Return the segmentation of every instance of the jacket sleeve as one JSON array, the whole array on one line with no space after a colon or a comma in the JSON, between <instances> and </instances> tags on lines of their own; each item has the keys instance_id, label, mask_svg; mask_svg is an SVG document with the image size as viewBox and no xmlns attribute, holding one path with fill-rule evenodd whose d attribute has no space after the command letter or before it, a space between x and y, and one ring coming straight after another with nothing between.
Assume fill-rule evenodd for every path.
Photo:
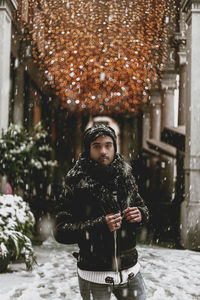
<instances>
[{"instance_id":1,"label":"jacket sleeve","mask_svg":"<svg viewBox=\"0 0 200 300\"><path fill-rule=\"evenodd\" d=\"M55 239L60 243L67 244L74 244L78 243L80 235L89 233L90 232L99 228L107 227L106 224L105 216L101 216L95 219L91 220L81 221L77 221L75 217L72 213L70 208L70 204L73 200L73 196L72 192L69 187L66 187L63 192L63 195L59 205L57 211L55 218L54 235Z\"/></svg>"},{"instance_id":2,"label":"jacket sleeve","mask_svg":"<svg viewBox=\"0 0 200 300\"><path fill-rule=\"evenodd\" d=\"M140 211L142 215L142 222L141 220L140 225L146 224L149 220L149 211L144 201L140 195L138 191L138 187L135 181L135 179L132 175L133 188L133 192L130 203L130 206L134 206L138 208Z\"/></svg>"}]
</instances>

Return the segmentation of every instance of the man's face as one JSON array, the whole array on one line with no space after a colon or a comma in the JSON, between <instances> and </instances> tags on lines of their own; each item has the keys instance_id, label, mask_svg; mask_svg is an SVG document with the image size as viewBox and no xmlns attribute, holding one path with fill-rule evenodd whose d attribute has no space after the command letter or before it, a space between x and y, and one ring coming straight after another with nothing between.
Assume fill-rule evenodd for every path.
<instances>
[{"instance_id":1,"label":"man's face","mask_svg":"<svg viewBox=\"0 0 200 300\"><path fill-rule=\"evenodd\" d=\"M111 137L107 136L100 136L90 144L90 157L94 160L103 165L108 165L113 161L114 157L114 153L115 153L113 141Z\"/></svg>"}]
</instances>

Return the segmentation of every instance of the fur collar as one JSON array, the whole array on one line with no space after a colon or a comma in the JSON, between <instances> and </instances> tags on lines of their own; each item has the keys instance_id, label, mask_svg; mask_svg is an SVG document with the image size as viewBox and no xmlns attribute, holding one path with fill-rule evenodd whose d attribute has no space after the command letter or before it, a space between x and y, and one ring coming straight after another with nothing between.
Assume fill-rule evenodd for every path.
<instances>
[{"instance_id":1,"label":"fur collar","mask_svg":"<svg viewBox=\"0 0 200 300\"><path fill-rule=\"evenodd\" d=\"M130 165L126 163L120 154L116 154L114 159L110 165L106 166L102 165L97 162L93 160L84 153L80 155L78 160L73 168L68 172L67 177L75 180L83 176L83 175L86 176L90 175L92 177L97 180L104 181L109 181L114 179L114 178L119 176L126 177L131 174L132 169Z\"/></svg>"}]
</instances>

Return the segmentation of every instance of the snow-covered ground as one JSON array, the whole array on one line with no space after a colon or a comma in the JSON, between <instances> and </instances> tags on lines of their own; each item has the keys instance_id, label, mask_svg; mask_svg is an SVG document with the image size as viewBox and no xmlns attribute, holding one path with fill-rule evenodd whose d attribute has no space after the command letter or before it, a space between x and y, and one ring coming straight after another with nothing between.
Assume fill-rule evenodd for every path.
<instances>
[{"instance_id":1,"label":"snow-covered ground","mask_svg":"<svg viewBox=\"0 0 200 300\"><path fill-rule=\"evenodd\" d=\"M0 274L0 300L42 300L46 299L51 300L81 300L78 287L76 272L76 262L71 253L76 250L76 245L62 245L58 243L50 237L42 246L35 247L35 251L38 263L31 272L27 272L24 264L14 264L9 266L10 272L5 274ZM178 300L196 300L200 299L200 252L195 252L187 250L178 250L163 248L155 246L139 245L137 248L139 252L139 259L141 266L141 271L146 282L148 298L150 300L165 300L169 299Z\"/></svg>"}]
</instances>

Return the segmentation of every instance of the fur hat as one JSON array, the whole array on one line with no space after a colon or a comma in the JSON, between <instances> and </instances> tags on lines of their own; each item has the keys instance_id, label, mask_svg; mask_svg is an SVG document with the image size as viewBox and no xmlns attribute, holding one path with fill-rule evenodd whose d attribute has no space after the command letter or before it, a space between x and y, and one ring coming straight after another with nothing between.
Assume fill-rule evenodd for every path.
<instances>
[{"instance_id":1,"label":"fur hat","mask_svg":"<svg viewBox=\"0 0 200 300\"><path fill-rule=\"evenodd\" d=\"M115 152L117 151L116 136L114 129L113 130L110 126L102 124L97 124L92 127L86 130L84 134L84 144L85 152L88 153L90 152L90 144L99 137L102 136L108 136L112 138L114 145Z\"/></svg>"}]
</instances>

